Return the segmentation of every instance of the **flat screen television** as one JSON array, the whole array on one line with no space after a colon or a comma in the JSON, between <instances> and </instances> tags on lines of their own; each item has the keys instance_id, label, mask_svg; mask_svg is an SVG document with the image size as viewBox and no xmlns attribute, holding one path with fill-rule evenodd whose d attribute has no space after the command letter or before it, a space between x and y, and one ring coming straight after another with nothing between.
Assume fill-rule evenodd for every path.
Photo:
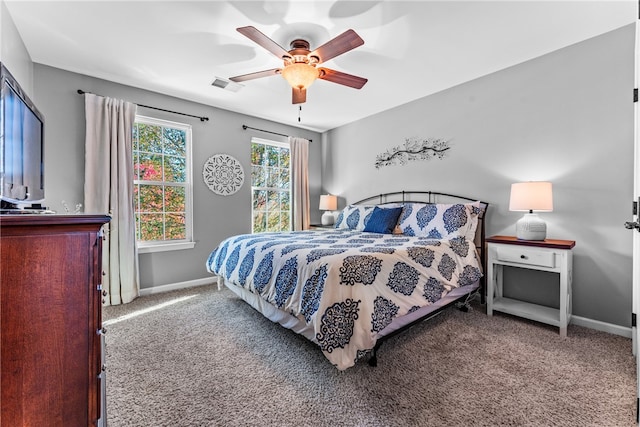
<instances>
[{"instance_id":1,"label":"flat screen television","mask_svg":"<svg viewBox=\"0 0 640 427\"><path fill-rule=\"evenodd\" d=\"M40 209L45 196L44 179L44 117L31 101L4 65L0 63L0 190L1 212L6 213L12 210L34 209Z\"/></svg>"}]
</instances>

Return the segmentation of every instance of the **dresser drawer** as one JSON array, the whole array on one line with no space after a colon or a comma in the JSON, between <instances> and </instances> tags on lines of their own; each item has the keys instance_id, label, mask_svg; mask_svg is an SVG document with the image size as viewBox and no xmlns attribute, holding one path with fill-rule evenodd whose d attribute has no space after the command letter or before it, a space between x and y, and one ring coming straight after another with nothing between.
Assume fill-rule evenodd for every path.
<instances>
[{"instance_id":1,"label":"dresser drawer","mask_svg":"<svg viewBox=\"0 0 640 427\"><path fill-rule=\"evenodd\" d=\"M555 253L551 251L547 251L516 247L512 246L508 247L502 246L496 247L497 260L520 264L541 266L551 268L555 268Z\"/></svg>"}]
</instances>

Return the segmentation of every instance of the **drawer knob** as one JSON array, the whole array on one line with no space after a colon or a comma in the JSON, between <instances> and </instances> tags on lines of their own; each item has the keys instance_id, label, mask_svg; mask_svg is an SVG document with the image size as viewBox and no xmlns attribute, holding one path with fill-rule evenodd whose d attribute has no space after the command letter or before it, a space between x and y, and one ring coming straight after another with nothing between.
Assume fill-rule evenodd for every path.
<instances>
[{"instance_id":1,"label":"drawer knob","mask_svg":"<svg viewBox=\"0 0 640 427\"><path fill-rule=\"evenodd\" d=\"M521 259L525 259L528 258L524 255L521 255L520 257Z\"/></svg>"}]
</instances>

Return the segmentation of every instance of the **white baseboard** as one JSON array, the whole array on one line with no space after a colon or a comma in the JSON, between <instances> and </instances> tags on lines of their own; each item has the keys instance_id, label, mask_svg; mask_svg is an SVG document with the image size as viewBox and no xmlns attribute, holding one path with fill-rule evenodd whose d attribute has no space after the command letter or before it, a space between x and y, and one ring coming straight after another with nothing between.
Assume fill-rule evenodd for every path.
<instances>
[{"instance_id":1,"label":"white baseboard","mask_svg":"<svg viewBox=\"0 0 640 427\"><path fill-rule=\"evenodd\" d=\"M629 327L625 327L613 324L603 322L578 316L572 315L570 323L580 326L586 327L592 329L601 331L629 338L633 337L632 336L632 329Z\"/></svg>"},{"instance_id":2,"label":"white baseboard","mask_svg":"<svg viewBox=\"0 0 640 427\"><path fill-rule=\"evenodd\" d=\"M140 289L139 295L144 296L161 293L182 289L184 289L199 286L216 284L218 281L217 275L213 277L210 277L188 281L164 285L145 288Z\"/></svg>"}]
</instances>

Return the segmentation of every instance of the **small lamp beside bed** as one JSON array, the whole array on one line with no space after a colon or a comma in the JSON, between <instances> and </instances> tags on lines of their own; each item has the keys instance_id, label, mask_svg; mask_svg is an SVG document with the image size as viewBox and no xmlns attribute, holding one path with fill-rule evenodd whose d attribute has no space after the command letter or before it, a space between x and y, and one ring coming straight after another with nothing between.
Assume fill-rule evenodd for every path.
<instances>
[{"instance_id":1,"label":"small lamp beside bed","mask_svg":"<svg viewBox=\"0 0 640 427\"><path fill-rule=\"evenodd\" d=\"M333 211L337 210L337 196L328 194L328 195L320 195L319 209L325 211L321 218L321 224L325 226L333 225L335 220L333 213Z\"/></svg>"},{"instance_id":2,"label":"small lamp beside bed","mask_svg":"<svg viewBox=\"0 0 640 427\"><path fill-rule=\"evenodd\" d=\"M553 205L552 186L551 182L525 182L512 184L511 189L509 211L522 211L527 212L516 224L516 238L523 240L531 240L538 241L545 240L546 236L546 224L534 211L548 212L553 211Z\"/></svg>"}]
</instances>

